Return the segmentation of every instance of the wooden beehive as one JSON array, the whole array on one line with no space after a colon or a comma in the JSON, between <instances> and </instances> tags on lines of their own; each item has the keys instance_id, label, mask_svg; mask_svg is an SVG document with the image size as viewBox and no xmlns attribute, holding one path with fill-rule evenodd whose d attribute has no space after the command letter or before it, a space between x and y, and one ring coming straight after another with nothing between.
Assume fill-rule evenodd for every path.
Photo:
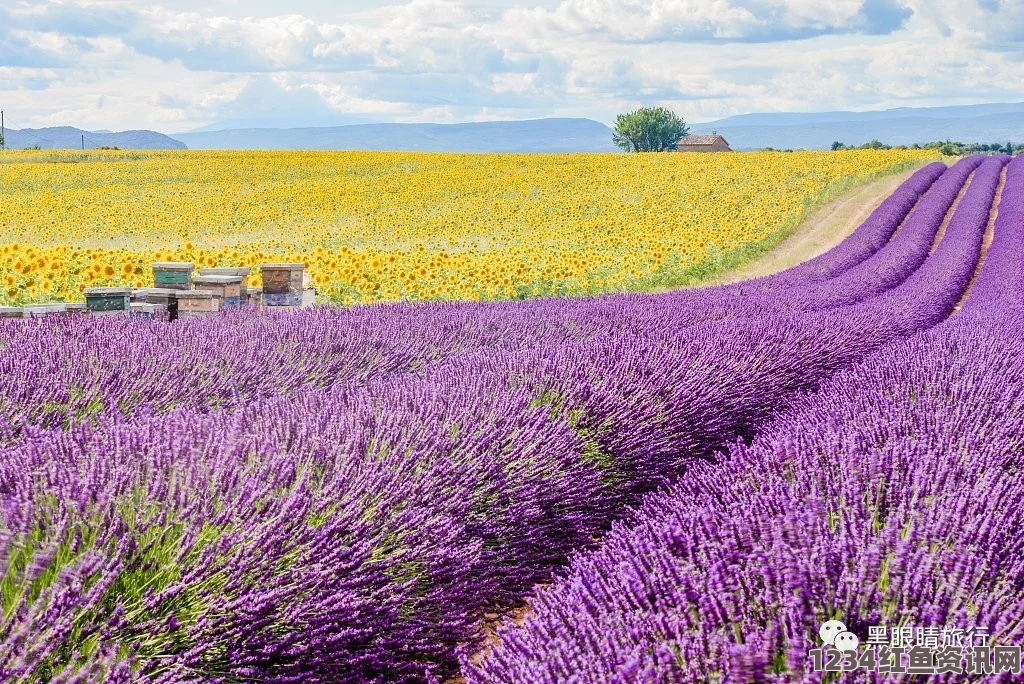
<instances>
[{"instance_id":1,"label":"wooden beehive","mask_svg":"<svg viewBox=\"0 0 1024 684\"><path fill-rule=\"evenodd\" d=\"M86 303L76 302L78 303L68 303L66 306L66 313L69 315L78 315L80 316L89 314Z\"/></svg>"},{"instance_id":2,"label":"wooden beehive","mask_svg":"<svg viewBox=\"0 0 1024 684\"><path fill-rule=\"evenodd\" d=\"M209 315L219 311L219 301L213 292L205 290L191 290L178 292L176 296L177 300L177 313L179 318L183 317L199 315Z\"/></svg>"},{"instance_id":3,"label":"wooden beehive","mask_svg":"<svg viewBox=\"0 0 1024 684\"><path fill-rule=\"evenodd\" d=\"M302 293L285 293L281 294L273 293L268 293L264 291L262 295L262 302L264 306L273 307L296 307L301 305L302 301Z\"/></svg>"},{"instance_id":4,"label":"wooden beehive","mask_svg":"<svg viewBox=\"0 0 1024 684\"><path fill-rule=\"evenodd\" d=\"M131 305L131 313L138 316L149 319L155 319L163 318L167 312L166 306L161 304L144 302L133 302Z\"/></svg>"},{"instance_id":5,"label":"wooden beehive","mask_svg":"<svg viewBox=\"0 0 1024 684\"><path fill-rule=\"evenodd\" d=\"M242 276L236 275L222 275L212 274L210 275L198 275L193 278L194 285L199 289L213 292L215 297L220 300L220 309L236 309L240 307L241 301L241 286Z\"/></svg>"},{"instance_id":6,"label":"wooden beehive","mask_svg":"<svg viewBox=\"0 0 1024 684\"><path fill-rule=\"evenodd\" d=\"M132 288L104 287L97 287L85 289L86 307L90 312L113 312L129 310L132 291Z\"/></svg>"},{"instance_id":7,"label":"wooden beehive","mask_svg":"<svg viewBox=\"0 0 1024 684\"><path fill-rule=\"evenodd\" d=\"M23 318L23 309L20 307L0 307L0 319L10 318L13 319L18 319Z\"/></svg>"},{"instance_id":8,"label":"wooden beehive","mask_svg":"<svg viewBox=\"0 0 1024 684\"><path fill-rule=\"evenodd\" d=\"M178 290L190 290L192 274L194 268L193 264L185 262L153 262L154 283L157 288L166 288Z\"/></svg>"},{"instance_id":9,"label":"wooden beehive","mask_svg":"<svg viewBox=\"0 0 1024 684\"><path fill-rule=\"evenodd\" d=\"M243 303L254 305L259 305L262 300L262 289L258 288L251 288L247 287L243 289Z\"/></svg>"},{"instance_id":10,"label":"wooden beehive","mask_svg":"<svg viewBox=\"0 0 1024 684\"><path fill-rule=\"evenodd\" d=\"M263 291L264 297L269 294L273 295L284 294L301 294L304 283L304 273L305 265L300 263L276 263L272 264L262 264L261 271L263 282Z\"/></svg>"},{"instance_id":11,"label":"wooden beehive","mask_svg":"<svg viewBox=\"0 0 1024 684\"><path fill-rule=\"evenodd\" d=\"M292 309L309 307L314 305L316 300L316 291L313 289L307 289L299 293L277 294L263 294L262 301L265 306L274 307L281 309Z\"/></svg>"},{"instance_id":12,"label":"wooden beehive","mask_svg":"<svg viewBox=\"0 0 1024 684\"><path fill-rule=\"evenodd\" d=\"M220 275L237 276L241 277L241 281L240 285L243 293L248 286L248 277L251 271L250 267L205 267L199 269L199 276L216 275Z\"/></svg>"},{"instance_id":13,"label":"wooden beehive","mask_svg":"<svg viewBox=\"0 0 1024 684\"><path fill-rule=\"evenodd\" d=\"M167 313L168 320L172 321L177 318L178 306L178 302L177 295L182 291L166 288L148 288L140 292L137 300L146 303L159 305L163 306Z\"/></svg>"}]
</instances>

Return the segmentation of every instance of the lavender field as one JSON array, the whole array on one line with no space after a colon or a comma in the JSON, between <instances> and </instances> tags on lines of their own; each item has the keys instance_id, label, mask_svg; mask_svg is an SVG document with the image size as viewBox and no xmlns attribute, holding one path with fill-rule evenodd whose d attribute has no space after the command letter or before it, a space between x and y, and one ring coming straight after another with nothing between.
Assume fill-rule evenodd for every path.
<instances>
[{"instance_id":1,"label":"lavender field","mask_svg":"<svg viewBox=\"0 0 1024 684\"><path fill-rule=\"evenodd\" d=\"M822 621L839 618L857 634L876 624L984 625L997 643L1024 644L1024 480L1024 157L976 156L920 168L838 247L795 268L751 281L699 290L510 302L323 307L283 314L251 309L170 323L129 317L0 320L0 680L14 682L563 682L822 681L808 659Z\"/></svg>"}]
</instances>

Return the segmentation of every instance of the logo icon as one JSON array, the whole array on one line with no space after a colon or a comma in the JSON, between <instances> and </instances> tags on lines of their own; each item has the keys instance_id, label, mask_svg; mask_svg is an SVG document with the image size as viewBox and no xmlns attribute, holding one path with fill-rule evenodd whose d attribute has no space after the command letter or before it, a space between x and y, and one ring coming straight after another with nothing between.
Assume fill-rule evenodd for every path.
<instances>
[{"instance_id":1,"label":"logo icon","mask_svg":"<svg viewBox=\"0 0 1024 684\"><path fill-rule=\"evenodd\" d=\"M859 637L848 631L845 624L838 620L829 620L822 624L819 630L819 636L825 645L833 646L840 651L856 651L859 645Z\"/></svg>"}]
</instances>

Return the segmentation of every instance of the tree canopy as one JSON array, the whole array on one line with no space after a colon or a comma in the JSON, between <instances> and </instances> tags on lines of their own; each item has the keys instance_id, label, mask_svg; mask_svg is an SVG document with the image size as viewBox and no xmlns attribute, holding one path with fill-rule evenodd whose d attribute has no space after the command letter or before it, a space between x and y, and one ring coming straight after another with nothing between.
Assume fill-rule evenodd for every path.
<instances>
[{"instance_id":1,"label":"tree canopy","mask_svg":"<svg viewBox=\"0 0 1024 684\"><path fill-rule=\"evenodd\" d=\"M612 141L626 152L650 152L675 151L680 138L686 135L689 130L682 117L663 107L642 107L634 111L617 116Z\"/></svg>"}]
</instances>

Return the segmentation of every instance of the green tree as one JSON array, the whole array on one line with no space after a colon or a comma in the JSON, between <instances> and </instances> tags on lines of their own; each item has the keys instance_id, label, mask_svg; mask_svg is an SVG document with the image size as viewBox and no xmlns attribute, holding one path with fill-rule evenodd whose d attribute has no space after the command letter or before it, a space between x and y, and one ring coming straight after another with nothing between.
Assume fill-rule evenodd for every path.
<instances>
[{"instance_id":1,"label":"green tree","mask_svg":"<svg viewBox=\"0 0 1024 684\"><path fill-rule=\"evenodd\" d=\"M841 150L846 149L846 145L839 141L834 141L831 146L831 151L837 151Z\"/></svg>"},{"instance_id":2,"label":"green tree","mask_svg":"<svg viewBox=\"0 0 1024 684\"><path fill-rule=\"evenodd\" d=\"M962 145L960 145L951 141L944 142L939 149L942 154L948 156L956 156L960 155L964 152Z\"/></svg>"},{"instance_id":3,"label":"green tree","mask_svg":"<svg viewBox=\"0 0 1024 684\"><path fill-rule=\"evenodd\" d=\"M689 132L683 119L670 110L662 107L642 107L635 111L617 116L612 141L626 152L649 152L676 151L678 140Z\"/></svg>"}]
</instances>

